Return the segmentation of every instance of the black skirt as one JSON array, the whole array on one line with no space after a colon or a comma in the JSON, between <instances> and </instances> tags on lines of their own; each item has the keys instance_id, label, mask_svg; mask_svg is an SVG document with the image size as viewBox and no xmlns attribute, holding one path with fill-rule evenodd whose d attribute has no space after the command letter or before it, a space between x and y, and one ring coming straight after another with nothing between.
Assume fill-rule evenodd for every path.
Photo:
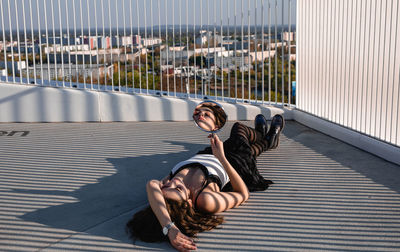
<instances>
[{"instance_id":1,"label":"black skirt","mask_svg":"<svg viewBox=\"0 0 400 252\"><path fill-rule=\"evenodd\" d=\"M264 179L262 175L258 171L256 163L256 157L252 155L251 148L247 140L243 137L235 135L235 137L231 137L224 142L224 149L225 155L227 159L232 166L238 173L241 177L247 186L250 192L257 191L265 191L273 181ZM203 150L198 152L197 154L212 154L212 150L211 147L208 147ZM232 187L230 182L222 188L222 191L232 191Z\"/></svg>"}]
</instances>

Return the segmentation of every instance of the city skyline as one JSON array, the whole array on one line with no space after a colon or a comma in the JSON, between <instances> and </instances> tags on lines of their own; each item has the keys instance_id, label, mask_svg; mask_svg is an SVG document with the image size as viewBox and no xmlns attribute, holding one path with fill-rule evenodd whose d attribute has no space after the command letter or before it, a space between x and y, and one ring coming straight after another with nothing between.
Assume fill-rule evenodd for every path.
<instances>
[{"instance_id":1,"label":"city skyline","mask_svg":"<svg viewBox=\"0 0 400 252\"><path fill-rule=\"evenodd\" d=\"M127 27L134 28L179 25L183 27L196 25L211 26L235 26L235 15L236 17L236 27L241 26L243 17L243 25L247 27L250 20L250 26L261 26L264 18L264 25L288 25L290 16L290 25L296 25L296 0L277 1L273 0L256 0L252 1L232 0L220 0L216 1L206 0L164 0L138 1L120 0L116 1L104 0L54 0L32 1L26 0L18 1L10 1L0 0L2 15L0 29L9 30L21 29L25 26L27 30L34 29L45 29L46 24L49 29L74 29L94 29L97 23L98 29L111 29ZM282 3L285 10L282 21ZM288 13L288 6L290 1L290 15ZM236 3L236 14L235 11L235 1ZM171 8L172 4L176 8Z\"/></svg>"},{"instance_id":2,"label":"city skyline","mask_svg":"<svg viewBox=\"0 0 400 252\"><path fill-rule=\"evenodd\" d=\"M213 32L214 25L205 26L195 25L195 32L198 33L202 30L208 30L211 32ZM119 35L120 37L124 36L123 32L124 28L111 27L113 37L116 33L118 29ZM229 32L232 36L235 26L223 26L223 35L227 36L226 32L227 32L229 28ZM282 31L288 31L289 25L282 25L277 24L277 32L279 33ZM250 27L250 31L253 32L255 26L259 35L262 28L261 24L256 26L252 25ZM91 37L96 36L96 28L91 28L90 31ZM68 35L67 34L68 28L63 28L62 33L64 37ZM83 31L84 32L83 36L88 36L89 28L84 28ZM110 35L110 28L106 27L105 35L108 36ZM296 28L295 23L290 26L292 32L295 32ZM193 25L189 25L189 34L193 34ZM55 37L59 37L60 29L55 29ZM216 33L219 34L221 30L221 26L216 26ZM138 28L134 27L132 35L138 35L137 34ZM139 27L140 33L144 33L146 28L147 27ZM182 24L182 27L185 27L182 31L182 34L186 34L186 29L186 24ZM242 27L246 36L248 31L248 26ZM268 27L264 25L264 34L268 34ZM70 37L74 37L73 33L74 29L70 27ZM165 32L166 28L165 26L161 25L161 33ZM101 31L98 29L97 36L103 36L102 29ZM42 37L46 35L43 33L47 30L41 28L41 33ZM241 26L236 26L237 33L240 33ZM130 32L130 28L126 30L126 36L131 35ZM172 30L174 25L168 25L167 30ZM9 37L9 29L5 29L6 35L4 36ZM271 29L271 34L275 33L275 25ZM158 33L158 25L157 25L152 28ZM53 29L49 29L49 36L51 38ZM77 33L77 37L82 36L80 29ZM26 29L26 32L30 34L32 29ZM34 28L34 33L37 34L39 30ZM17 31L17 29L13 29L14 35ZM148 32L152 27L147 26ZM175 25L175 29L180 26L179 25ZM20 29L20 33L24 33L24 31ZM179 32L179 30L175 30L175 34ZM0 34L3 32L0 30ZM149 33L147 37L150 37Z\"/></svg>"}]
</instances>

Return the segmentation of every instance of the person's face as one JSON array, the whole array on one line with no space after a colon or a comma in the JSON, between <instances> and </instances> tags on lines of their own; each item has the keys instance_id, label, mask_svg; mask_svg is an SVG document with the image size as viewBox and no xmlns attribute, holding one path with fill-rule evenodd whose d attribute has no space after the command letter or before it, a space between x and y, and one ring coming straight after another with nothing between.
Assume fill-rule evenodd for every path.
<instances>
[{"instance_id":1,"label":"person's face","mask_svg":"<svg viewBox=\"0 0 400 252\"><path fill-rule=\"evenodd\" d=\"M173 179L166 182L161 188L163 195L166 198L178 201L188 201L191 205L191 201L189 197L190 196L190 192L188 188L186 187L181 178L175 177Z\"/></svg>"},{"instance_id":2,"label":"person's face","mask_svg":"<svg viewBox=\"0 0 400 252\"><path fill-rule=\"evenodd\" d=\"M207 131L213 131L217 129L216 124L216 120L215 116L213 112L210 108L204 107L199 107L201 108L196 108L194 112L193 117L197 124L203 129Z\"/></svg>"}]
</instances>

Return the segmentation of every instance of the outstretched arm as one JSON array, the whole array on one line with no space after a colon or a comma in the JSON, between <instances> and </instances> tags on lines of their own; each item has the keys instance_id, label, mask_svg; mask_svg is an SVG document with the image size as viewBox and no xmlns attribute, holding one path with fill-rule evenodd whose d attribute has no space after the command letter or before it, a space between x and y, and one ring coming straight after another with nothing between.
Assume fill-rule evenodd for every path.
<instances>
[{"instance_id":1,"label":"outstretched arm","mask_svg":"<svg viewBox=\"0 0 400 252\"><path fill-rule=\"evenodd\" d=\"M234 192L212 192L208 191L202 193L198 200L199 207L204 211L208 212L213 213L221 212L237 206L241 204L249 198L249 192L247 187L244 181L228 161L225 156L223 147L223 143L216 134L210 136L210 141L212 150L215 157L220 161L228 175Z\"/></svg>"},{"instance_id":2,"label":"outstretched arm","mask_svg":"<svg viewBox=\"0 0 400 252\"><path fill-rule=\"evenodd\" d=\"M163 227L170 223L171 219L169 214L167 210L166 204L161 190L161 182L157 180L152 180L147 183L146 189L149 203L161 226ZM193 240L181 233L179 229L174 225L169 230L168 237L173 247L180 251L184 251L195 250L196 248L195 244L194 244Z\"/></svg>"}]
</instances>

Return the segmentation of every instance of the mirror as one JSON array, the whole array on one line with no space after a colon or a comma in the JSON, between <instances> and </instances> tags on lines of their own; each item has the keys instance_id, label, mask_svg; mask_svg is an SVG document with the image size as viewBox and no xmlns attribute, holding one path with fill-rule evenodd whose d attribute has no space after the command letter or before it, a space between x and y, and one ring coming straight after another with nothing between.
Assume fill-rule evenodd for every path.
<instances>
[{"instance_id":1,"label":"mirror","mask_svg":"<svg viewBox=\"0 0 400 252\"><path fill-rule=\"evenodd\" d=\"M211 133L215 133L221 130L225 124L227 119L227 116L222 106L216 102L212 101L204 101L197 105L193 113L193 118L196 125L201 129L206 132Z\"/></svg>"}]
</instances>

